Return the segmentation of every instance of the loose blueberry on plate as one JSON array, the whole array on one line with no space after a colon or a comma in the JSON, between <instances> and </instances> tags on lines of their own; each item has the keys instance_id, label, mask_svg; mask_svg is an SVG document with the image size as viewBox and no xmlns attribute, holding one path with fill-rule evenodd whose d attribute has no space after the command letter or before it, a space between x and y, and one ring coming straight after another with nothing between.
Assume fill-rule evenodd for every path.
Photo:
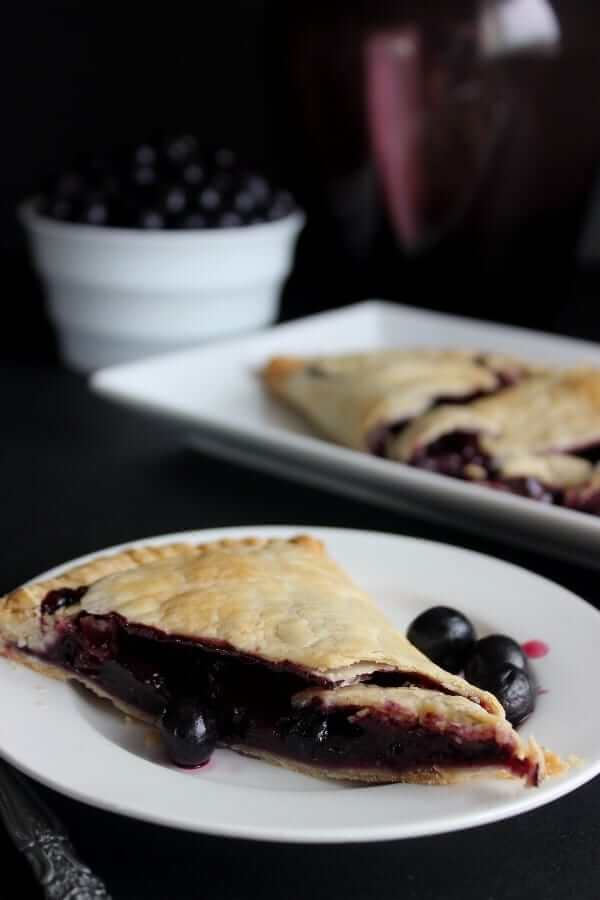
<instances>
[{"instance_id":1,"label":"loose blueberry on plate","mask_svg":"<svg viewBox=\"0 0 600 900\"><path fill-rule=\"evenodd\" d=\"M521 724L533 711L535 707L535 690L527 671L509 663L501 666L482 668L474 674L477 679L468 678L474 685L495 695L504 709L508 721L514 726Z\"/></svg>"},{"instance_id":2,"label":"loose blueberry on plate","mask_svg":"<svg viewBox=\"0 0 600 900\"><path fill-rule=\"evenodd\" d=\"M207 763L215 750L217 741L217 733L215 720L195 699L175 698L168 704L160 720L160 732L167 753L172 762L180 767L189 768L199 767Z\"/></svg>"},{"instance_id":3,"label":"loose blueberry on plate","mask_svg":"<svg viewBox=\"0 0 600 900\"><path fill-rule=\"evenodd\" d=\"M459 611L446 607L440 606L428 609L412 621L407 632L407 639L435 663L450 672L457 673L461 671L475 644L476 636L472 623Z\"/></svg>"},{"instance_id":4,"label":"loose blueberry on plate","mask_svg":"<svg viewBox=\"0 0 600 900\"><path fill-rule=\"evenodd\" d=\"M506 664L511 664L525 671L529 670L526 657L518 643L510 637L500 634L493 634L479 640L476 644L470 657L465 666L465 677L472 682L471 674L476 674L479 669L500 667Z\"/></svg>"}]
</instances>

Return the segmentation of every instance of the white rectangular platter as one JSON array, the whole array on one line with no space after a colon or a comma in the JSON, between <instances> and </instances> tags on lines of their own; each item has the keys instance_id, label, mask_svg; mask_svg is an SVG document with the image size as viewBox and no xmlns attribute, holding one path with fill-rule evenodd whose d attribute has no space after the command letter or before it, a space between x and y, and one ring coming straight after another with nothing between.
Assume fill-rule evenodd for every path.
<instances>
[{"instance_id":1,"label":"white rectangular platter","mask_svg":"<svg viewBox=\"0 0 600 900\"><path fill-rule=\"evenodd\" d=\"M444 315L379 301L368 301L336 311L325 313L237 338L97 371L91 378L91 388L116 400L166 416L179 425L198 448L240 462L376 502L493 537L594 566L600 566L600 517L555 507L373 457L329 443L316 435L301 419L265 395L256 373L271 355L333 353L389 347L462 347L510 353L530 359L566 365L589 363L600 366L600 345L495 324Z\"/></svg>"}]
</instances>

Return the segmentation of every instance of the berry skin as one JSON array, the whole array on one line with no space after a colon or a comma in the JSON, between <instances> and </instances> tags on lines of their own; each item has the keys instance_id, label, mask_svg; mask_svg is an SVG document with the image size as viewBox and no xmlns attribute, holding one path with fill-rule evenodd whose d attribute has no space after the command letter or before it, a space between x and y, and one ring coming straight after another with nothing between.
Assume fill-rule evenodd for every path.
<instances>
[{"instance_id":1,"label":"berry skin","mask_svg":"<svg viewBox=\"0 0 600 900\"><path fill-rule=\"evenodd\" d=\"M504 709L508 721L514 726L521 724L533 711L535 707L535 689L527 672L522 669L510 664L506 664L500 667L483 669L478 673L479 681L472 681L475 686L494 694Z\"/></svg>"},{"instance_id":2,"label":"berry skin","mask_svg":"<svg viewBox=\"0 0 600 900\"><path fill-rule=\"evenodd\" d=\"M217 742L217 733L215 721L195 699L177 698L170 701L160 720L160 732L167 754L174 764L186 768L194 768L207 764L215 749Z\"/></svg>"},{"instance_id":3,"label":"berry skin","mask_svg":"<svg viewBox=\"0 0 600 900\"><path fill-rule=\"evenodd\" d=\"M456 610L446 607L440 606L428 609L417 617L410 625L407 632L408 640L435 663L449 672L457 673L461 671L475 644L476 637L473 625L465 616Z\"/></svg>"}]
</instances>

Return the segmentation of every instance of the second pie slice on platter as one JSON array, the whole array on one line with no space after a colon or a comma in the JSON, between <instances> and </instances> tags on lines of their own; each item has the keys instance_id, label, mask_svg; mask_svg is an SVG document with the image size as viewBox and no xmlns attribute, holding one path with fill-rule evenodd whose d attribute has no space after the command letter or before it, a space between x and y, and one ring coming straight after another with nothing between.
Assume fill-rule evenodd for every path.
<instances>
[{"instance_id":1,"label":"second pie slice on platter","mask_svg":"<svg viewBox=\"0 0 600 900\"><path fill-rule=\"evenodd\" d=\"M588 367L561 370L521 361L505 355L470 351L421 349L417 350L391 350L317 357L272 357L260 374L268 391L302 414L325 436L345 446L415 467L570 509L600 515L600 369Z\"/></svg>"},{"instance_id":2,"label":"second pie slice on platter","mask_svg":"<svg viewBox=\"0 0 600 900\"><path fill-rule=\"evenodd\" d=\"M97 558L48 581L23 586L0 600L0 653L49 675L79 681L129 714L155 725L186 698L200 706L214 721L219 745L312 775L366 783L408 782L444 784L486 774L517 778L531 785L540 784L554 758L531 739L526 743L510 725L497 698L433 664L387 621L371 598L328 556L322 543L307 535L289 539L241 539L200 545L180 544L141 547Z\"/></svg>"}]
</instances>

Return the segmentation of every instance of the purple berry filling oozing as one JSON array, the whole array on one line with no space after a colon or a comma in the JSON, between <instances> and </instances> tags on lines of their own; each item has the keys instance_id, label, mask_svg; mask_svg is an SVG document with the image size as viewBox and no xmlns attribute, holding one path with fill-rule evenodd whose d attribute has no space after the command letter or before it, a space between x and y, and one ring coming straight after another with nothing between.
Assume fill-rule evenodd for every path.
<instances>
[{"instance_id":1,"label":"purple berry filling oozing","mask_svg":"<svg viewBox=\"0 0 600 900\"><path fill-rule=\"evenodd\" d=\"M470 432L456 431L442 437L420 449L413 455L410 464L419 468L456 478L474 481L485 486L542 502L598 515L600 511L600 491L587 491L585 486L567 489L552 487L532 477L503 477L499 472L492 458L481 448L478 435ZM600 460L600 443L578 448L572 448L565 452L592 462ZM475 479L469 470L470 466L477 466L481 477Z\"/></svg>"},{"instance_id":2,"label":"purple berry filling oozing","mask_svg":"<svg viewBox=\"0 0 600 900\"><path fill-rule=\"evenodd\" d=\"M52 615L62 608L67 608L79 603L86 590L85 586L77 588L63 588L49 592L44 599L41 606L41 612L42 616Z\"/></svg>"},{"instance_id":3,"label":"purple berry filling oozing","mask_svg":"<svg viewBox=\"0 0 600 900\"><path fill-rule=\"evenodd\" d=\"M225 645L203 643L167 635L152 628L130 624L117 614L95 616L83 611L57 624L58 638L43 658L97 685L113 697L155 721L189 697L191 688L197 708L214 724L217 740L224 745L241 746L248 752L265 752L322 768L376 769L393 772L445 763L458 766L487 765L510 765L517 774L531 776L527 768L511 760L510 748L498 747L492 732L464 743L460 733L444 733L412 723L391 723L389 717L375 713L352 722L353 708L325 710L316 703L298 708L292 704L293 695L308 687L324 687L324 681L292 664L273 664L237 653ZM369 677L369 683L389 686L416 685L424 687L438 687L429 679L408 673L378 672ZM42 603L46 613L79 601L86 589L51 591Z\"/></svg>"},{"instance_id":4,"label":"purple berry filling oozing","mask_svg":"<svg viewBox=\"0 0 600 900\"><path fill-rule=\"evenodd\" d=\"M510 374L496 373L498 380L497 385L490 390L480 390L457 396L449 396L441 395L433 399L425 411L428 412L444 405L466 405L484 397L488 397L517 382L519 377ZM373 428L369 434L367 440L369 452L376 456L385 457L389 441L400 434L412 420L411 416L396 422L383 424Z\"/></svg>"}]
</instances>

